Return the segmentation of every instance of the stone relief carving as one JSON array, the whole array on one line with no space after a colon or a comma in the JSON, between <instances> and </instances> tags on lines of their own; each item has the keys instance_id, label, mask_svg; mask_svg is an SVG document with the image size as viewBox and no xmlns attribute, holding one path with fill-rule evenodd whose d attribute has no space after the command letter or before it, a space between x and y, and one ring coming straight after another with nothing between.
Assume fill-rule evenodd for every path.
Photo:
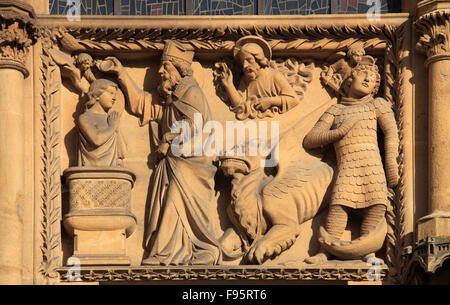
<instances>
[{"instance_id":1,"label":"stone relief carving","mask_svg":"<svg viewBox=\"0 0 450 305\"><path fill-rule=\"evenodd\" d=\"M117 74L119 82L132 113L141 118L141 126L149 122L162 136L156 140L159 144L157 152L160 160L157 168L150 206L151 210L145 240L148 257L143 260L143 265L187 265L220 264L221 260L241 258L244 262L260 264L276 257L293 245L300 233L298 226L316 215L323 204L323 200L333 174L333 168L313 155L296 156L283 161L270 176L252 159L220 157L220 168L226 176L232 177L231 203L228 214L233 225L218 239L213 225L205 219L186 216L182 213L207 215L211 206L216 168L213 164L214 158L209 157L203 160L209 168L202 180L210 182L204 190L189 191L191 198L185 200L181 195L172 195L178 200L171 200L175 206L171 209L164 204L165 192L176 193L173 188L186 195L188 186L182 185L178 177L178 186L165 181L173 181L174 170L167 171L167 166L178 167L182 165L171 165L172 160L191 160L173 155L170 150L171 142L180 135L169 128L179 121L187 118L192 125L194 113L198 111L206 122L212 117L205 96L192 76L191 65L194 53L177 42L167 41L163 53L161 67L158 73L162 80L154 94L139 89L117 59L112 57L96 63L101 72ZM277 113L282 114L298 105L299 96L282 73L269 67L270 47L265 41L257 37L249 36L238 41L234 53L244 71L244 77L239 86L239 91L234 87L232 74L227 65L221 63L216 66L215 74L232 104L231 111L237 113L237 119L263 119ZM117 88L113 82L102 79L95 80L94 75L88 94L90 110L80 115L80 165L96 165L91 160L102 162L99 158L90 156L86 147L92 144L93 135L105 137L106 141L101 141L104 147L96 147L98 154L107 159L105 166L117 165L122 151L120 137L115 137L119 118L116 112L105 114L112 106ZM354 69L343 59L322 73L322 77L340 81L340 83L330 82L333 89L350 91L343 83L351 79L347 70L331 68L343 65L352 72L357 69L362 61L373 59L360 48L351 49L361 58L352 60L350 64L356 64ZM345 126L340 128L339 137L343 137L352 128L355 120L345 120ZM312 72L306 68L294 78L310 81ZM281 140L282 145L300 139L288 133ZM92 66L92 59L86 55L85 72ZM171 224L177 217L180 224L178 229ZM195 210L203 200L202 214ZM183 176L187 176L186 169L194 165L188 163L184 168ZM318 146L305 141L307 149ZM311 258L308 262L323 263L324 259L317 261ZM173 253L167 253L167 249L179 249ZM198 202L193 210L190 201ZM343 260L355 257L340 255ZM154 95L162 99L159 105ZM209 204L203 198L210 198ZM381 232L381 242L385 239ZM296 122L297 129L302 125ZM287 64L293 64L292 58ZM100 118L91 118L94 114Z\"/></svg>"},{"instance_id":2,"label":"stone relief carving","mask_svg":"<svg viewBox=\"0 0 450 305\"><path fill-rule=\"evenodd\" d=\"M346 90L346 95L339 104L334 105L328 109L304 139L304 145L308 148L314 148L333 143L336 153L338 166L325 228L321 228L321 235L319 239L322 245L323 252L305 260L309 263L320 263L326 261L328 252L342 259L367 259L373 256L383 245L386 234L386 222L385 217L388 201L389 190L396 187L399 181L397 160L398 148L398 133L394 114L389 104L383 98L373 98L379 89L380 79L380 74L373 58L367 57L357 64L346 81L349 83ZM359 239L347 243L340 240L347 224L347 220L351 211L363 210L363 216ZM385 167L382 162L377 137L377 122L384 133Z\"/></svg>"},{"instance_id":3,"label":"stone relief carving","mask_svg":"<svg viewBox=\"0 0 450 305\"><path fill-rule=\"evenodd\" d=\"M243 262L260 264L277 256L289 248L299 235L298 225L306 220L314 217L323 205L322 199L325 194L319 194L317 202L307 206L301 203L304 199L296 198L306 190L298 191L304 188L312 192L324 192L330 183L333 172L331 167L313 156L294 156L288 162L284 162L270 175L269 182L263 181L268 175L261 173L261 168L257 166L250 160L244 160L240 158L221 158L219 168L228 176L232 176L232 205L236 206L236 202L243 203L245 196L255 197L254 201L257 205L247 204L237 208L230 208L232 214L251 214L239 219L239 215L236 223L233 219L236 215L230 217L234 226L219 239L215 237L213 244L220 256L224 255L225 259L228 254L232 257L244 257ZM148 121L152 121L155 117L144 119L145 107L151 105L149 115L162 115L153 113L155 106L166 107L178 99L168 87L169 82L159 88L158 92L146 93L141 90L128 78L122 75L118 77L118 82L127 97L126 101L134 114L141 118L141 125ZM281 221L281 227L290 226L283 223L296 223L292 226L296 228L290 233L278 233L276 228L272 234L267 234L270 230L277 227L277 223L265 215L270 208L270 200L274 200L274 205L280 210L280 206L295 205L296 199L298 211L295 222L290 219ZM158 148L158 153L163 160L168 158L164 156L170 153L170 143L178 135L162 133L163 137L159 140L162 145ZM112 70L122 65L112 58L108 58L104 61L99 61L98 65L100 72L111 72L107 66L112 65ZM272 69L280 71L281 65L301 65L299 59L290 60L278 60L271 62ZM199 264L203 265L220 264L222 257L215 262L210 259L197 261L194 257L178 265ZM166 263L153 259L151 254L148 254L149 260L144 259L143 264L157 265ZM305 84L309 84L311 75L297 73ZM139 107L132 103L137 100L129 97L134 95L133 89L139 92ZM256 219L256 223L252 224L246 228L241 225L249 219ZM292 142L292 138L285 136L280 141L281 145ZM270 116L255 115L254 117L249 116L248 118L260 120L261 119L270 118ZM160 117L156 117L159 130L163 128ZM187 44L176 44L183 53ZM320 174L322 178L318 186L313 186ZM302 135L295 137L299 146L302 141ZM294 89L298 101L302 100L298 93L300 91ZM160 92L163 97L161 102L156 101ZM294 82L288 79L288 83L292 90ZM271 242L263 243L263 236ZM160 227L152 232L158 235ZM287 112L274 112L281 116ZM222 65L217 71L226 70ZM169 216L169 212L161 212L158 216L165 213ZM265 113L255 107L258 113ZM301 211L309 216L299 215ZM279 72L286 78L287 73ZM227 65L228 71L234 67ZM154 194L157 186L152 186ZM317 174L316 167L322 173ZM308 66L304 71L315 66ZM151 253L151 246L146 249ZM155 124L150 122L153 130ZM78 68L72 59L74 67ZM242 190L248 191L246 193L242 194ZM95 77L90 80L86 79L90 83ZM304 160L310 160L310 164ZM293 68L291 72L297 70Z\"/></svg>"},{"instance_id":4,"label":"stone relief carving","mask_svg":"<svg viewBox=\"0 0 450 305\"><path fill-rule=\"evenodd\" d=\"M226 63L217 63L215 74L216 82L223 91L221 95L225 95L227 100L230 104L230 110L236 113L236 118L240 120L259 118L272 117L277 113L283 114L298 105L305 89L307 83L311 82L311 78L312 70L303 64L300 64L293 59L288 60L284 63L276 65L271 59L272 55L271 48L265 40L256 36L245 36L237 41L233 51L233 55L242 72L242 76L239 81L237 90L234 84L232 72ZM296 86L297 92L294 89L292 85ZM286 77L289 76L290 83ZM279 70L283 71L286 75L281 72Z\"/></svg>"},{"instance_id":5,"label":"stone relief carving","mask_svg":"<svg viewBox=\"0 0 450 305\"><path fill-rule=\"evenodd\" d=\"M212 265L220 262L221 254L219 243L214 234L213 224L209 217L214 209L212 204L215 193L214 188L214 176L217 168L213 165L214 157L204 156L192 158L174 155L170 147L173 140L179 135L170 129L178 121L187 120L192 129L195 115L199 114L203 122L211 121L211 111L206 97L193 76L192 63L194 53L176 42L168 40L165 44L158 73L161 79L156 92L152 93L141 91L116 58L110 58L99 66L102 71L116 73L120 84L125 93L127 102L133 114L140 117L141 126L151 122L153 128L158 129L155 135L162 134L161 138L157 139L160 160L155 171L153 188L150 203L149 219L146 225L145 245L149 255L141 263L145 265ZM162 98L161 105L155 102L157 94ZM190 151L187 155L193 155Z\"/></svg>"},{"instance_id":6,"label":"stone relief carving","mask_svg":"<svg viewBox=\"0 0 450 305\"><path fill-rule=\"evenodd\" d=\"M85 112L80 115L78 120L79 136L78 166L122 166L122 161L125 155L126 145L119 129L120 123L120 114L116 111L110 111L116 101L118 88L117 84L106 79L99 79L92 82L87 94L89 99L85 104L86 108Z\"/></svg>"},{"instance_id":7,"label":"stone relief carving","mask_svg":"<svg viewBox=\"0 0 450 305\"><path fill-rule=\"evenodd\" d=\"M74 252L72 257L78 259L82 265L91 264L101 265L114 263L120 265L130 264L130 260L126 254L124 240L132 234L136 227L136 218L131 212L131 192L136 178L133 172L123 168L123 162L126 152L126 145L120 130L120 107L114 107L120 90L117 84L107 79L96 78L91 70L94 66L94 61L88 53L81 53L72 57L59 50L52 48L48 52L55 64L60 67L61 77L69 80L79 97L79 102L84 110L76 120L78 133L77 166L66 169L63 174L69 189L69 211L63 218L64 227L74 238Z\"/></svg>"}]
</instances>

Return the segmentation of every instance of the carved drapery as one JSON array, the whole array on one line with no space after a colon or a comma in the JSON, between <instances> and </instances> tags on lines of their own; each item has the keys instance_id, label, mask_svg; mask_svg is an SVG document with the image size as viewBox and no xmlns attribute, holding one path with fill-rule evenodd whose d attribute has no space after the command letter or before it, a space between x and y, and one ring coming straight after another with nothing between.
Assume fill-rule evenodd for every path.
<instances>
[{"instance_id":1,"label":"carved drapery","mask_svg":"<svg viewBox=\"0 0 450 305\"><path fill-rule=\"evenodd\" d=\"M389 25L327 26L304 26L278 27L256 26L252 28L228 27L221 29L187 29L177 28L173 29L137 28L106 28L68 27L50 28L44 29L64 50L72 53L85 52L98 55L109 55L113 52L152 52L156 54L162 51L165 39L176 39L193 47L194 51L203 54L207 53L230 54L236 40L245 35L257 35L267 39L275 54L291 54L314 50L318 52L330 53L344 50L356 43L363 43L364 48L378 55L384 54L385 69L384 74L384 97L393 104L399 126L400 146L399 156L400 170L400 182L392 203L392 209L388 211L387 220L390 227L387 239L387 263L391 280L397 283L402 281L404 261L402 255L406 231L405 224L405 210L408 203L403 193L407 187L404 156L407 130L404 121L403 108L407 105L405 92L406 78L404 74L406 69L407 48L406 35L409 22L405 22L401 26ZM83 274L83 281L113 280L162 279L169 270L153 275L151 267L144 270L135 271L130 270L122 271L107 270L99 272L93 269ZM361 271L350 272L348 277L345 270L336 270L322 277L323 272L295 271L294 279L317 279L331 277L330 279L354 279L351 274L361 274ZM43 222L43 231L47 232L53 224L46 217L60 213L57 207L47 199L45 206L48 210ZM44 262L58 261L48 241L55 241L57 237L53 237L47 234L47 242L43 244ZM261 279L290 278L282 275L286 272L268 270L255 277ZM219 269L223 279L236 277L243 278L252 278L246 276L236 275L227 268ZM59 143L55 141L54 145L43 151L45 156L56 158L55 152ZM53 67L48 57L44 61L43 75ZM67 270L54 264L49 269L59 272L63 277ZM204 278L195 270L191 270L192 278ZM48 178L42 183L49 188L52 179ZM52 173L50 162L45 164L48 173ZM44 117L50 113L48 107L43 107ZM48 103L52 97L47 94L43 104ZM51 117L47 117L48 122L42 124L52 124ZM44 48L44 58L46 49L52 46L47 44ZM46 272L47 277L54 273ZM56 107L51 109L59 111Z\"/></svg>"}]
</instances>

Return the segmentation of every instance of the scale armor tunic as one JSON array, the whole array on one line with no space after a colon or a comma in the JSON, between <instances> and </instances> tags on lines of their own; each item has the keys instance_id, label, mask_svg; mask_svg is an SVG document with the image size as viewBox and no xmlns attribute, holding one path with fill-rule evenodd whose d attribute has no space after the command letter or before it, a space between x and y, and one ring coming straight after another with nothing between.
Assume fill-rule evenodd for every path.
<instances>
[{"instance_id":1,"label":"scale armor tunic","mask_svg":"<svg viewBox=\"0 0 450 305\"><path fill-rule=\"evenodd\" d=\"M337 204L357 209L365 208L377 204L388 205L388 194L386 177L381 158L377 138L377 121L386 126L397 129L393 112L388 103L383 99L377 98L358 104L336 104L329 108L326 113L334 117L333 123L330 129L337 129L344 121L355 115L362 116L361 120L355 124L343 138L334 143L338 164L337 175L331 197L330 205Z\"/></svg>"}]
</instances>

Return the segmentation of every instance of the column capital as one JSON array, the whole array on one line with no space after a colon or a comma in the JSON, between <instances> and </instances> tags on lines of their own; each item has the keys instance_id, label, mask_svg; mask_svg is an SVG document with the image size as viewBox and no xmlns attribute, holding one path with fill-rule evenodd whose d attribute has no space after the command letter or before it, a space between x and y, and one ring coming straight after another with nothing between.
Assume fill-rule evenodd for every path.
<instances>
[{"instance_id":1,"label":"column capital","mask_svg":"<svg viewBox=\"0 0 450 305\"><path fill-rule=\"evenodd\" d=\"M418 51L427 56L427 59L425 63L426 66L433 62L443 60L450 60L450 0L426 0L418 3L417 8L417 18L415 24L419 37L416 47Z\"/></svg>"},{"instance_id":2,"label":"column capital","mask_svg":"<svg viewBox=\"0 0 450 305\"><path fill-rule=\"evenodd\" d=\"M25 59L32 44L36 41L38 34L38 28L35 23L36 15L32 6L21 1L13 0L0 0L0 69L15 69L21 71L26 78L29 73L25 66Z\"/></svg>"}]
</instances>

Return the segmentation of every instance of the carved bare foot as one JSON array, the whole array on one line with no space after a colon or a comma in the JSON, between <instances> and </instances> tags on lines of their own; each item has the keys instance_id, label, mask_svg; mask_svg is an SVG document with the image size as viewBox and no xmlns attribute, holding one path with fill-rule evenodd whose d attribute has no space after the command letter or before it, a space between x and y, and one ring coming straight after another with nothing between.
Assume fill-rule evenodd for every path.
<instances>
[{"instance_id":1,"label":"carved bare foot","mask_svg":"<svg viewBox=\"0 0 450 305\"><path fill-rule=\"evenodd\" d=\"M247 254L247 258L248 262L253 263L261 264L269 258L273 258L277 256L282 252L288 249L292 246L296 239L298 235L298 230L296 227L284 225L275 225L263 237L256 241Z\"/></svg>"},{"instance_id":2,"label":"carved bare foot","mask_svg":"<svg viewBox=\"0 0 450 305\"><path fill-rule=\"evenodd\" d=\"M242 245L243 244L241 239L234 229L232 228L228 228L219 240L220 246L224 249L225 253L231 253L239 249Z\"/></svg>"},{"instance_id":3,"label":"carved bare foot","mask_svg":"<svg viewBox=\"0 0 450 305\"><path fill-rule=\"evenodd\" d=\"M326 254L322 252L316 255L305 259L304 261L309 264L322 264L326 262L327 262L328 258Z\"/></svg>"}]
</instances>

